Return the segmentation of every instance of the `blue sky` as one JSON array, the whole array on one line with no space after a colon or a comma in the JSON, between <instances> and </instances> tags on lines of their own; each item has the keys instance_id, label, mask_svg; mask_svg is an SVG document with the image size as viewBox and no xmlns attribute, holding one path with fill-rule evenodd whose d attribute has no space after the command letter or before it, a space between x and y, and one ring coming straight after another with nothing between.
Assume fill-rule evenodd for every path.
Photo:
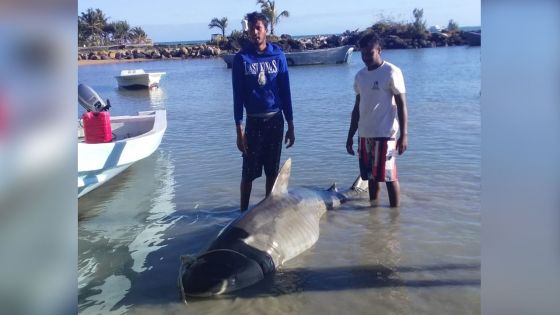
<instances>
[{"instance_id":1,"label":"blue sky","mask_svg":"<svg viewBox=\"0 0 560 315\"><path fill-rule=\"evenodd\" d=\"M362 30L383 18L389 18L396 21L412 21L413 17L412 12L414 8L424 8L424 17L428 26L435 25L447 26L449 20L453 19L461 26L479 26L481 19L480 0L427 0L421 1L399 0L348 0L344 1L336 0L331 1L319 0L276 0L276 6L281 10L290 11L290 17L281 19L275 30L276 34L304 35L338 33L358 28ZM154 41L209 40L212 33L219 33L219 29L209 29L208 24L213 17L227 17L229 22L226 32L228 35L232 30L241 28L241 19L245 14L259 9L255 0L161 0L78 0L78 14L90 8L99 8L112 20L127 20L131 26L141 26Z\"/></svg>"}]
</instances>

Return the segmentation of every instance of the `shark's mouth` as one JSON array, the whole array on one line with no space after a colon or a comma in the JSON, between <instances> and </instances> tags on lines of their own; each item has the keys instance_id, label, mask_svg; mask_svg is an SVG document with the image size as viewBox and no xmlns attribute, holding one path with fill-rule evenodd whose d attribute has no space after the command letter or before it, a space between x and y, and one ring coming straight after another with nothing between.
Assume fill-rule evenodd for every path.
<instances>
[{"instance_id":1,"label":"shark's mouth","mask_svg":"<svg viewBox=\"0 0 560 315\"><path fill-rule=\"evenodd\" d=\"M184 259L181 265L178 282L180 288L182 300L186 303L186 296L208 297L236 290L249 286L263 279L264 275L261 266L254 260L234 250L228 249L216 249L204 253L195 259L191 258Z\"/></svg>"}]
</instances>

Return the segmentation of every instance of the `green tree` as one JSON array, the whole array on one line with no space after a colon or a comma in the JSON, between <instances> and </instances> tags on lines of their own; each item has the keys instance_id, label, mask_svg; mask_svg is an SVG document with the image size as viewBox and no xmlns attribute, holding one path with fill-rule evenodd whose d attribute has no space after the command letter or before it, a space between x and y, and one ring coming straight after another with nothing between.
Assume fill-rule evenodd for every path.
<instances>
[{"instance_id":1,"label":"green tree","mask_svg":"<svg viewBox=\"0 0 560 315\"><path fill-rule=\"evenodd\" d=\"M86 24L80 19L78 19L78 43L80 46L87 45L90 35L89 29L88 28Z\"/></svg>"},{"instance_id":2,"label":"green tree","mask_svg":"<svg viewBox=\"0 0 560 315\"><path fill-rule=\"evenodd\" d=\"M113 27L113 39L117 41L120 44L124 44L128 42L131 38L131 28L129 24L126 20L115 21L109 24Z\"/></svg>"},{"instance_id":3,"label":"green tree","mask_svg":"<svg viewBox=\"0 0 560 315\"><path fill-rule=\"evenodd\" d=\"M271 35L274 35L274 28L277 23L281 17L289 17L289 12L285 10L279 13L277 12L280 11L276 8L274 0L257 0L257 4L260 5L262 13L267 16L270 26L270 31Z\"/></svg>"},{"instance_id":4,"label":"green tree","mask_svg":"<svg viewBox=\"0 0 560 315\"><path fill-rule=\"evenodd\" d=\"M98 45L102 43L102 39L104 36L104 29L106 26L108 18L105 15L100 9L94 9L90 8L85 12L81 12L78 25L82 30L82 35L79 34L79 37L85 38L93 44Z\"/></svg>"},{"instance_id":5,"label":"green tree","mask_svg":"<svg viewBox=\"0 0 560 315\"><path fill-rule=\"evenodd\" d=\"M423 9L414 8L413 13L415 19L414 24L413 24L416 31L420 33L421 32L425 32L426 30L426 23L424 19L423 21Z\"/></svg>"},{"instance_id":6,"label":"green tree","mask_svg":"<svg viewBox=\"0 0 560 315\"><path fill-rule=\"evenodd\" d=\"M130 31L130 39L135 43L145 43L148 39L147 35L144 30L140 27L133 27Z\"/></svg>"},{"instance_id":7,"label":"green tree","mask_svg":"<svg viewBox=\"0 0 560 315\"><path fill-rule=\"evenodd\" d=\"M212 19L208 26L209 26L210 29L214 28L218 28L222 31L222 35L224 39L225 37L225 32L228 25L228 21L227 17L222 17L221 19L215 18Z\"/></svg>"},{"instance_id":8,"label":"green tree","mask_svg":"<svg viewBox=\"0 0 560 315\"><path fill-rule=\"evenodd\" d=\"M459 31L459 24L452 19L450 19L447 28L448 31L453 32Z\"/></svg>"}]
</instances>

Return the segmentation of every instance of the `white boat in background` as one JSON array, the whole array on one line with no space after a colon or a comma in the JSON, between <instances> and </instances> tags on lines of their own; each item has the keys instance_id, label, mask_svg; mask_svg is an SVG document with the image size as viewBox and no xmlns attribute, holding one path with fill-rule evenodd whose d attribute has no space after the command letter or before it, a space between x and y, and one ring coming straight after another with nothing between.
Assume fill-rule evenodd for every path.
<instances>
[{"instance_id":1,"label":"white boat in background","mask_svg":"<svg viewBox=\"0 0 560 315\"><path fill-rule=\"evenodd\" d=\"M100 143L90 144L83 142L84 136L83 127L79 127L78 132L78 198L98 187L123 171L134 163L151 155L159 146L167 126L166 115L166 110L149 111L139 112L137 116L116 116L110 118L113 135L113 140L108 143Z\"/></svg>"},{"instance_id":2,"label":"white boat in background","mask_svg":"<svg viewBox=\"0 0 560 315\"><path fill-rule=\"evenodd\" d=\"M167 74L164 72L159 72L147 73L142 69L137 69L133 70L122 70L120 75L115 77L117 80L119 87L128 88L147 88L158 87L161 79L161 76Z\"/></svg>"},{"instance_id":3,"label":"white boat in background","mask_svg":"<svg viewBox=\"0 0 560 315\"><path fill-rule=\"evenodd\" d=\"M326 64L340 64L349 63L354 47L355 46L350 45L332 48L286 52L285 54L288 66L317 65ZM235 54L227 54L222 56L223 59L226 63L228 68L231 68Z\"/></svg>"}]
</instances>

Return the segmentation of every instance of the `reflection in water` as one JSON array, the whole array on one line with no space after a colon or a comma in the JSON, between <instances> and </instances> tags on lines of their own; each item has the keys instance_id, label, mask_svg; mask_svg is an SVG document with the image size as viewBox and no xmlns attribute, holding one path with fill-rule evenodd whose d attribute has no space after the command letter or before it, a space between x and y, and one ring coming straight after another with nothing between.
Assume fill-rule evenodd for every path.
<instances>
[{"instance_id":1,"label":"reflection in water","mask_svg":"<svg viewBox=\"0 0 560 315\"><path fill-rule=\"evenodd\" d=\"M164 102L165 104L166 95L163 87L158 88L142 89L131 89L117 88L117 92L119 99L122 103L134 102L149 103L149 108L154 109L160 109L165 108Z\"/></svg>"},{"instance_id":2,"label":"reflection in water","mask_svg":"<svg viewBox=\"0 0 560 315\"><path fill-rule=\"evenodd\" d=\"M164 92L162 88L155 88L149 90L149 95L151 108L156 109L165 108L164 104L165 96Z\"/></svg>"},{"instance_id":3,"label":"reflection in water","mask_svg":"<svg viewBox=\"0 0 560 315\"><path fill-rule=\"evenodd\" d=\"M118 304L129 291L136 274L150 268L145 262L148 254L162 247L162 233L176 220L165 220L166 216L175 210L172 201L174 194L174 168L167 156L158 152L153 156L137 163L129 168L126 178L116 177L112 182L85 196L99 200L99 194L112 193L111 197L89 209L79 209L83 211L92 210L98 215L88 217L79 223L79 261L78 270L79 304L80 312L84 314L110 313L121 314L128 310L130 306ZM86 200L80 206L88 204ZM111 189L118 186L118 190Z\"/></svg>"}]
</instances>

